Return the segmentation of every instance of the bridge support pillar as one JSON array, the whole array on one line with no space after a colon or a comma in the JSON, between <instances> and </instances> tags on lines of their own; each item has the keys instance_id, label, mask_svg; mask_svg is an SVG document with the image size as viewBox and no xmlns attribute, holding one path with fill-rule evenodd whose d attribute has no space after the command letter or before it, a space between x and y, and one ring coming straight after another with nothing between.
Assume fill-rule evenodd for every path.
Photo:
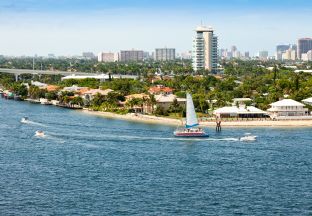
<instances>
[{"instance_id":1,"label":"bridge support pillar","mask_svg":"<svg viewBox=\"0 0 312 216\"><path fill-rule=\"evenodd\" d=\"M19 79L19 74L15 74L15 81L17 82Z\"/></svg>"}]
</instances>

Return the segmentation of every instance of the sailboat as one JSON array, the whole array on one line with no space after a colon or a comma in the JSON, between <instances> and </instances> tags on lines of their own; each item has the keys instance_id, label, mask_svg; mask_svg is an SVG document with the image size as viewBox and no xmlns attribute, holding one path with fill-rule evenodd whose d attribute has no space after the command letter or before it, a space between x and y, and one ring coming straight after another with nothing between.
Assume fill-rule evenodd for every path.
<instances>
[{"instance_id":1,"label":"sailboat","mask_svg":"<svg viewBox=\"0 0 312 216\"><path fill-rule=\"evenodd\" d=\"M186 111L186 123L184 127L181 127L174 131L174 135L177 137L207 137L209 136L202 128L198 127L199 125L195 110L192 98L190 94L188 93L187 92Z\"/></svg>"}]
</instances>

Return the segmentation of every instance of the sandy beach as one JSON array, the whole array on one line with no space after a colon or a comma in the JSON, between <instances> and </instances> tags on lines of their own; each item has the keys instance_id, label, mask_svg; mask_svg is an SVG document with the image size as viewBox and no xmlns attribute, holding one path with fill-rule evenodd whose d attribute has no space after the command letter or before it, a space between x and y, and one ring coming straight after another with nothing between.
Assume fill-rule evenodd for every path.
<instances>
[{"instance_id":1,"label":"sandy beach","mask_svg":"<svg viewBox=\"0 0 312 216\"><path fill-rule=\"evenodd\" d=\"M82 112L88 114L99 116L107 118L119 119L129 121L133 121L151 124L174 125L172 126L175 126L181 124L181 120L173 119L169 118L161 117L146 115L130 113L125 115L122 115L108 112L92 111L85 109L83 109Z\"/></svg>"},{"instance_id":2,"label":"sandy beach","mask_svg":"<svg viewBox=\"0 0 312 216\"><path fill-rule=\"evenodd\" d=\"M154 124L169 125L176 126L181 125L181 120L174 119L170 118L160 117L147 115L137 114L129 114L123 115L107 112L92 111L85 109L81 111L87 114L99 116L107 118L119 119L129 121L141 122L143 123ZM221 124L222 127L312 127L312 120L282 120L278 121L268 120L260 120L258 121L223 121ZM200 122L200 125L206 127L215 127L217 123L213 122Z\"/></svg>"}]
</instances>

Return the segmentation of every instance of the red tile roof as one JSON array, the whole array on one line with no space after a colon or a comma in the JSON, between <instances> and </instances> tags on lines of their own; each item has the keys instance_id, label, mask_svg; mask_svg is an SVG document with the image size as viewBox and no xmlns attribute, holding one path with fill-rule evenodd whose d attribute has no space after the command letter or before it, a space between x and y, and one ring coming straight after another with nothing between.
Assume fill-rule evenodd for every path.
<instances>
[{"instance_id":1,"label":"red tile roof","mask_svg":"<svg viewBox=\"0 0 312 216\"><path fill-rule=\"evenodd\" d=\"M160 85L155 86L151 87L150 86L149 92L152 94L167 93L172 93L173 91L173 89L171 88Z\"/></svg>"}]
</instances>

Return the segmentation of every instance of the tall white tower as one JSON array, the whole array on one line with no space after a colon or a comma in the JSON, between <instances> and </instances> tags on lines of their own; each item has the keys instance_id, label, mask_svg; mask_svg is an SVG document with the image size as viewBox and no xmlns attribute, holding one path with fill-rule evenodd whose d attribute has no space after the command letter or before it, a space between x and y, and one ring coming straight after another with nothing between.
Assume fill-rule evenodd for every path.
<instances>
[{"instance_id":1,"label":"tall white tower","mask_svg":"<svg viewBox=\"0 0 312 216\"><path fill-rule=\"evenodd\" d=\"M194 71L197 71L202 69L206 69L214 73L217 71L218 57L218 40L217 36L214 35L214 30L210 27L200 26L195 29L196 33L195 37L193 41L193 50L192 54L193 66Z\"/></svg>"}]
</instances>

